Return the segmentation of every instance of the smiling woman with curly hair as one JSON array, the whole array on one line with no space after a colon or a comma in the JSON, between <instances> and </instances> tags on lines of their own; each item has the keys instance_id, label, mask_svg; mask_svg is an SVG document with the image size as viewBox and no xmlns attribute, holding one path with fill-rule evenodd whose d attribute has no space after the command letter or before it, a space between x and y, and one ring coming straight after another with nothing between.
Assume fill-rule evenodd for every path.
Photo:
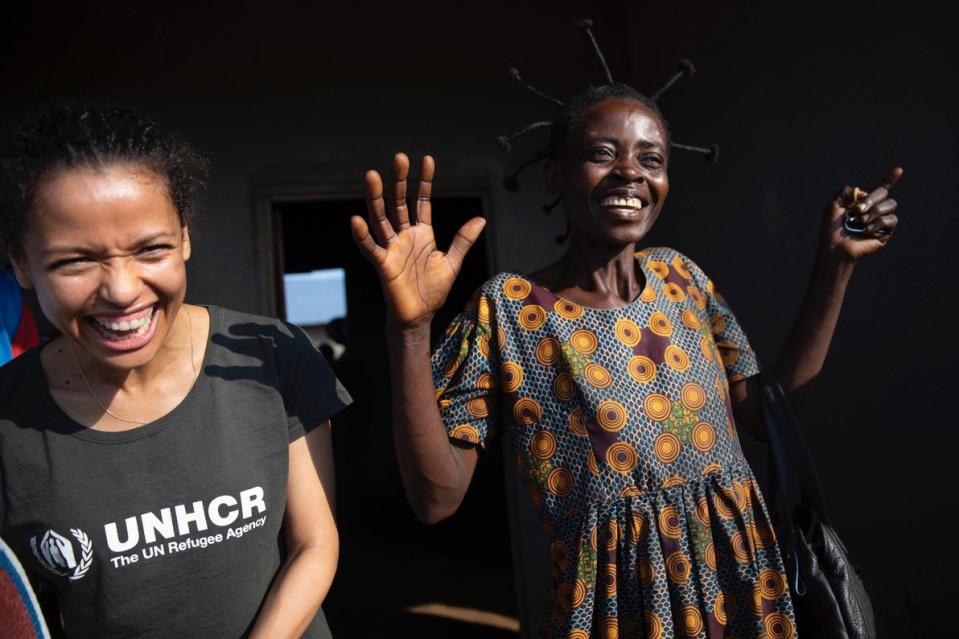
<instances>
[{"instance_id":1,"label":"smiling woman with curly hair","mask_svg":"<svg viewBox=\"0 0 959 639\"><path fill-rule=\"evenodd\" d=\"M0 488L3 492L0 532L17 553L37 588L55 593L60 617L48 620L72 637L321 637L330 635L320 608L335 571L339 543L333 516L333 473L329 418L351 400L303 331L287 323L213 307L186 304L186 264L193 250L190 233L206 178L207 161L181 137L164 132L154 121L124 109L70 105L49 110L13 134L2 150L0 237L20 286L34 290L43 313L61 335L0 368Z\"/></svg>"}]
</instances>

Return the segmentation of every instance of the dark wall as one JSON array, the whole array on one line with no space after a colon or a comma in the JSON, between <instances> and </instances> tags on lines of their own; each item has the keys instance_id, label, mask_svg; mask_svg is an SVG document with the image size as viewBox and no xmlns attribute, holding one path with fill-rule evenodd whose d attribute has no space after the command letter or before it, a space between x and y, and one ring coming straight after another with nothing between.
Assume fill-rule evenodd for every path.
<instances>
[{"instance_id":1,"label":"dark wall","mask_svg":"<svg viewBox=\"0 0 959 639\"><path fill-rule=\"evenodd\" d=\"M550 110L507 83L505 69L514 64L543 88L566 96L599 74L573 23L591 14L615 74L649 91L685 56L696 62L698 76L675 87L661 102L678 141L722 144L722 161L716 166L677 153L672 164L670 202L649 241L676 246L696 259L726 292L760 353L771 360L796 313L814 253L822 206L843 183L871 186L896 162L907 170L894 195L900 204L901 229L888 249L859 265L824 373L798 406L819 464L838 529L877 591L885 636L948 636L952 576L959 568L952 546L953 460L958 439L950 399L958 350L949 330L957 313L955 240L959 225L954 187L959 128L954 124L958 57L948 16L911 4L712 3L708 8L645 3L473 3L431 9L421 4L382 9L359 3L334 9L315 3L231 3L218 10L173 3L105 3L92 7L33 3L5 13L0 54L4 88L0 117L5 122L29 112L45 100L71 94L114 98L150 110L210 151L215 165L208 212L190 271L192 299L250 310L270 310L258 276L252 183L293 172L321 182L356 179L370 166L384 166L392 151L434 152L443 175L489 180L494 268L530 269L558 255L552 239L563 227L561 210L548 219L537 210L544 197L534 168L516 197L497 188L505 168L491 138L550 114Z\"/></svg>"},{"instance_id":2,"label":"dark wall","mask_svg":"<svg viewBox=\"0 0 959 639\"><path fill-rule=\"evenodd\" d=\"M949 396L957 379L953 366L959 352L945 322L959 311L955 297L959 260L954 245L959 229L958 207L952 194L959 143L955 117L959 56L947 17L909 3L851 3L826 10L804 3L715 3L694 13L655 6L630 14L631 51L627 71L637 81L682 55L696 61L699 74L661 100L676 139L722 144L722 160L716 167L675 159L670 202L650 241L675 245L697 259L730 299L759 353L773 359L799 305L814 253L823 205L844 183L871 187L896 163L904 167L905 175L892 194L899 203L901 229L886 249L857 267L824 372L799 403L799 414L816 456L835 524L868 579L876 588L881 625L886 636L931 637L952 633L937 612L949 609L953 588L947 587L959 564L951 551L954 532L951 510L957 502L951 477L957 437ZM668 35L647 41L642 35L662 29Z\"/></svg>"},{"instance_id":3,"label":"dark wall","mask_svg":"<svg viewBox=\"0 0 959 639\"><path fill-rule=\"evenodd\" d=\"M256 221L251 201L252 182L358 182L366 168L387 166L392 154L400 149L417 156L428 151L437 157L438 177L485 178L492 188L491 216L499 221L494 263L503 268L534 268L554 247L550 239L562 230L562 220L553 218L546 229L539 208L546 196L533 190L513 197L497 187L505 164L492 139L545 114L540 102L508 83L507 68L516 65L547 86L577 91L592 65L573 25L583 11L572 3L547 3L518 8L504 2L480 3L464 14L458 6L420 3L414 6L307 2L236 2L216 7L182 2L124 3L109 0L101 3L23 3L3 24L1 64L7 85L0 115L18 117L43 102L66 95L112 98L150 111L207 150L215 162L209 209L191 269L191 287L204 298L233 307L269 311L266 292L258 285ZM619 2L592 14L608 26L610 54L625 56L625 30ZM247 286L221 286L224 279L246 282ZM543 235L543 244L530 247L528 238ZM563 53L560 64L547 61L558 52ZM535 170L528 181L539 182Z\"/></svg>"}]
</instances>

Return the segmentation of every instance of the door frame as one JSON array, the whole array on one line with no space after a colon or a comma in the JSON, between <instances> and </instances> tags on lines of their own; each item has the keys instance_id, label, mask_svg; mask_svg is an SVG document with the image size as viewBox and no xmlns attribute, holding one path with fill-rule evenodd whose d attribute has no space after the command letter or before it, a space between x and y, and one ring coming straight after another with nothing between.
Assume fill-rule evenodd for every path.
<instances>
[{"instance_id":1,"label":"door frame","mask_svg":"<svg viewBox=\"0 0 959 639\"><path fill-rule=\"evenodd\" d=\"M278 244L279 218L275 205L279 203L363 199L365 194L360 181L283 179L274 177L254 179L252 187L254 254L257 277L257 303L261 313L275 317L285 316L281 289L278 278L282 278L282 246ZM491 276L498 271L495 246L495 214L492 207L491 184L489 178L472 176L444 176L441 185L433 185L432 198L457 197L471 197L479 199L487 220L486 233L486 258ZM344 229L344 236L348 236L348 229ZM356 213L365 215L365 210Z\"/></svg>"},{"instance_id":2,"label":"door frame","mask_svg":"<svg viewBox=\"0 0 959 639\"><path fill-rule=\"evenodd\" d=\"M365 193L359 180L331 180L285 179L272 176L252 180L252 197L254 216L254 252L257 269L258 303L262 313L276 317L282 316L282 294L278 285L282 274L282 247L277 243L279 224L275 205L279 203L355 199L365 199ZM529 575L529 545L540 543L538 530L526 530L536 520L535 512L515 464L510 439L504 438L502 449L504 460L506 496L515 593L522 637L532 639L538 624L541 575ZM489 177L469 176L444 176L441 184L434 184L432 197L474 197L479 199L486 218L486 258L490 277L499 271L496 247L496 212L492 205L492 185Z\"/></svg>"}]
</instances>

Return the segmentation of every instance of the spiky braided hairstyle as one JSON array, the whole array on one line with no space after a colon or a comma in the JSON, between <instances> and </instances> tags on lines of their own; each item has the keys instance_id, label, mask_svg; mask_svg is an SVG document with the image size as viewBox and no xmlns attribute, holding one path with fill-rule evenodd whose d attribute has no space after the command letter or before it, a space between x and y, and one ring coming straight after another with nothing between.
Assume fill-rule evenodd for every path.
<instances>
[{"instance_id":1,"label":"spiky braided hairstyle","mask_svg":"<svg viewBox=\"0 0 959 639\"><path fill-rule=\"evenodd\" d=\"M592 32L592 20L584 19L577 24L588 40L602 68L607 83L599 86L590 86L584 91L565 102L538 89L525 80L515 68L510 69L511 79L536 97L559 108L561 112L553 119L533 122L512 134L497 137L497 143L506 154L511 153L514 141L538 130L549 129L549 140L532 157L521 163L503 181L504 187L511 192L517 192L520 187L518 179L523 170L543 160L557 157L567 140L570 131L580 120L589 108L608 99L625 98L639 102L657 116L666 134L667 152L672 148L700 153L710 162L718 162L719 152L718 144L706 147L683 144L672 141L670 129L657 104L658 99L681 78L695 75L695 68L689 60L680 60L676 71L661 88L651 95L647 96L629 85L615 81ZM544 211L548 213L559 204L559 197L543 206Z\"/></svg>"}]
</instances>

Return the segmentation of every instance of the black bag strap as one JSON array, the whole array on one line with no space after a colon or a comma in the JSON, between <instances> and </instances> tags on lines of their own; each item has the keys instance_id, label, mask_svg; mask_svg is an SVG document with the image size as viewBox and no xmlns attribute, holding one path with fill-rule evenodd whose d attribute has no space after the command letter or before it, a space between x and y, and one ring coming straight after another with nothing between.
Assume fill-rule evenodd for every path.
<instances>
[{"instance_id":1,"label":"black bag strap","mask_svg":"<svg viewBox=\"0 0 959 639\"><path fill-rule=\"evenodd\" d=\"M798 488L789 476L778 413L774 408L776 395L774 385L770 385L769 377L763 368L760 374L760 384L762 411L770 456L769 475L773 491L769 506L779 523L778 540L785 560L790 559L794 566L789 566L795 580L794 590L798 592L802 588L798 574L798 566L793 537L795 529L793 518L794 504L802 498L791 498L791 493L795 493Z\"/></svg>"},{"instance_id":2,"label":"black bag strap","mask_svg":"<svg viewBox=\"0 0 959 639\"><path fill-rule=\"evenodd\" d=\"M784 506L791 502L788 496L793 487L798 488L801 502L813 510L823 523L828 523L821 484L809 449L784 391L770 367L765 367L760 372L761 398L764 418L773 464L773 474L779 496ZM783 514L790 520L786 522L792 530L792 508L785 507Z\"/></svg>"},{"instance_id":3,"label":"black bag strap","mask_svg":"<svg viewBox=\"0 0 959 639\"><path fill-rule=\"evenodd\" d=\"M770 478L774 488L771 510L780 521L779 543L783 553L783 559L792 564L789 568L793 578L793 591L799 596L806 595L806 588L800 575L798 554L796 550L794 512L797 505L803 504L824 522L826 521L821 488L810 454L784 391L770 368L762 368L759 377L762 409L771 459Z\"/></svg>"},{"instance_id":4,"label":"black bag strap","mask_svg":"<svg viewBox=\"0 0 959 639\"><path fill-rule=\"evenodd\" d=\"M788 475L783 442L782 443L781 429L772 406L775 398L774 391L768 384L765 375L761 373L760 384L762 412L768 444L770 461L769 468L770 481L773 491L771 507L782 520L786 530L793 530L792 509L789 505L793 502L789 495L790 489L793 485Z\"/></svg>"}]
</instances>

